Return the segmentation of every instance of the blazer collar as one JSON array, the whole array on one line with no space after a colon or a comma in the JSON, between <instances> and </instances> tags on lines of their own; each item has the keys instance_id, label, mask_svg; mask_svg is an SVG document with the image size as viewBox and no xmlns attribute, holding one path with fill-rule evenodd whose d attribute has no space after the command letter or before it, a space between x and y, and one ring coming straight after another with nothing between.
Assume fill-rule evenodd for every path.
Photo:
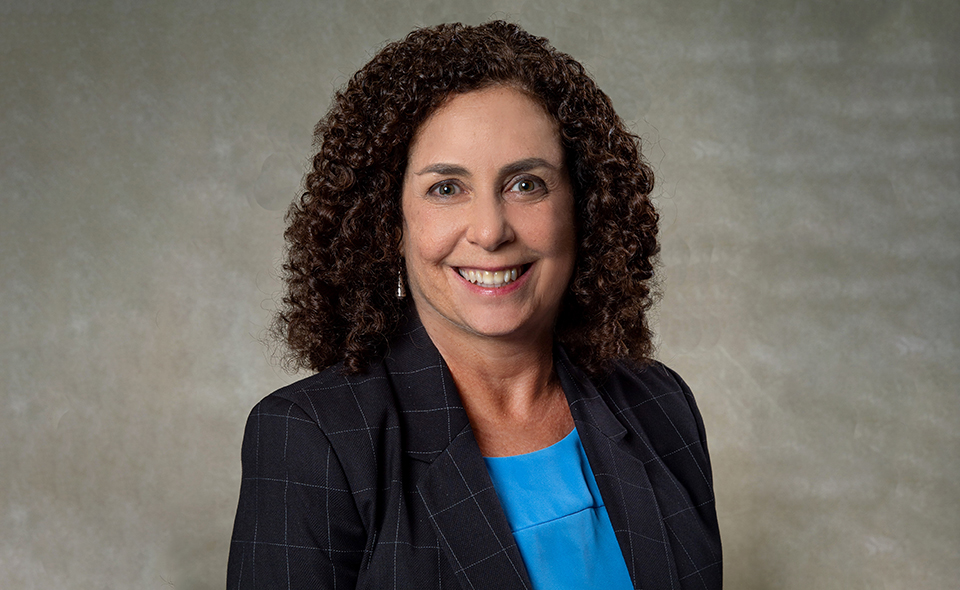
<instances>
[{"instance_id":1,"label":"blazer collar","mask_svg":"<svg viewBox=\"0 0 960 590\"><path fill-rule=\"evenodd\" d=\"M396 394L396 401L404 423L404 449L412 458L429 463L436 459L470 423L448 367L426 332L412 304L397 336L392 339L384 362ZM563 347L557 343L554 348L554 359L561 385L569 403L575 422L595 428L612 440L621 440L628 431L614 415L585 374L573 364Z\"/></svg>"},{"instance_id":2,"label":"blazer collar","mask_svg":"<svg viewBox=\"0 0 960 590\"><path fill-rule=\"evenodd\" d=\"M448 367L426 332L416 312L411 304L397 336L391 340L388 353L384 359L388 377L392 382L396 401L403 425L403 448L411 458L429 463L434 461L456 438L470 424Z\"/></svg>"},{"instance_id":3,"label":"blazer collar","mask_svg":"<svg viewBox=\"0 0 960 590\"><path fill-rule=\"evenodd\" d=\"M611 440L621 440L627 432L623 424L615 417L608 406L602 399L594 386L587 376L573 364L563 347L557 343L554 348L554 360L561 386L567 398L575 423L580 423L596 429Z\"/></svg>"},{"instance_id":4,"label":"blazer collar","mask_svg":"<svg viewBox=\"0 0 960 590\"><path fill-rule=\"evenodd\" d=\"M384 362L396 394L398 408L406 424L404 447L410 457L430 463L452 443L469 422L451 374L445 362L426 332L412 304L397 336L392 339ZM612 440L621 440L628 431L614 415L585 374L575 366L562 346L557 344L554 349L554 361L557 365L558 375L575 420L597 429Z\"/></svg>"}]
</instances>

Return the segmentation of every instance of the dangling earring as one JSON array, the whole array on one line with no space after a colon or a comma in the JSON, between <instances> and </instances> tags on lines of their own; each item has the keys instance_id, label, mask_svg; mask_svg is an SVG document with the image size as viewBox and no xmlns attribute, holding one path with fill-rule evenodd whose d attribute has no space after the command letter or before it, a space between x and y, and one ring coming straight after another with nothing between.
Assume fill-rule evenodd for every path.
<instances>
[{"instance_id":1,"label":"dangling earring","mask_svg":"<svg viewBox=\"0 0 960 590\"><path fill-rule=\"evenodd\" d=\"M404 286L403 279L402 271L398 269L398 280L397 284L396 295L398 300L403 300L406 295L406 291Z\"/></svg>"}]
</instances>

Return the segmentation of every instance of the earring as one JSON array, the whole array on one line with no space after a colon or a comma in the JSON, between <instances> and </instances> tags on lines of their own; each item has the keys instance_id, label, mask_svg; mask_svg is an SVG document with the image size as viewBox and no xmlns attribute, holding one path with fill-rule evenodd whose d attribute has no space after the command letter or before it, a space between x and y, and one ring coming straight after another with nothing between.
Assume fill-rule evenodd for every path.
<instances>
[{"instance_id":1,"label":"earring","mask_svg":"<svg viewBox=\"0 0 960 590\"><path fill-rule=\"evenodd\" d=\"M406 292L403 281L402 271L398 271L398 280L397 284L396 295L398 300L402 300L406 297Z\"/></svg>"}]
</instances>

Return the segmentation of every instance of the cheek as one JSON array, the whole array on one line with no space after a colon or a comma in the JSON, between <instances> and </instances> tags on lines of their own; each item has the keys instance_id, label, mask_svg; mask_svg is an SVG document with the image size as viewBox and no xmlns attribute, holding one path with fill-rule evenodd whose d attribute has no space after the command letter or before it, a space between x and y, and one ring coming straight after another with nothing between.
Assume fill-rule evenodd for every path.
<instances>
[{"instance_id":1,"label":"cheek","mask_svg":"<svg viewBox=\"0 0 960 590\"><path fill-rule=\"evenodd\" d=\"M411 263L418 264L426 264L440 262L450 252L450 241L449 223L445 223L443 219L438 219L436 214L421 210L408 210L404 222L403 252L407 260L408 268Z\"/></svg>"},{"instance_id":2,"label":"cheek","mask_svg":"<svg viewBox=\"0 0 960 590\"><path fill-rule=\"evenodd\" d=\"M564 257L571 256L576 249L576 233L572 216L565 211L552 211L547 217L541 216L530 220L529 226L531 239L536 242L538 250L556 257Z\"/></svg>"}]
</instances>

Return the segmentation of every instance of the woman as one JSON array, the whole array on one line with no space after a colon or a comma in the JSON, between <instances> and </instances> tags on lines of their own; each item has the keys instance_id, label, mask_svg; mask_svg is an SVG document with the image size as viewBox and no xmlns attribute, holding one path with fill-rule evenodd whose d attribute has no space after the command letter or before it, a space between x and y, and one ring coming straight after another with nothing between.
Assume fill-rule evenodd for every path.
<instances>
[{"instance_id":1,"label":"woman","mask_svg":"<svg viewBox=\"0 0 960 590\"><path fill-rule=\"evenodd\" d=\"M720 545L703 427L691 394L677 375L650 359L652 348L646 313L652 303L657 216L649 200L653 179L635 140L579 63L514 25L493 21L481 26L444 25L416 31L380 51L340 92L316 131L318 149L302 198L288 212L287 294L276 324L294 365L318 373L272 394L253 409L244 438L242 488L230 555L229 588L720 588Z\"/></svg>"}]
</instances>

